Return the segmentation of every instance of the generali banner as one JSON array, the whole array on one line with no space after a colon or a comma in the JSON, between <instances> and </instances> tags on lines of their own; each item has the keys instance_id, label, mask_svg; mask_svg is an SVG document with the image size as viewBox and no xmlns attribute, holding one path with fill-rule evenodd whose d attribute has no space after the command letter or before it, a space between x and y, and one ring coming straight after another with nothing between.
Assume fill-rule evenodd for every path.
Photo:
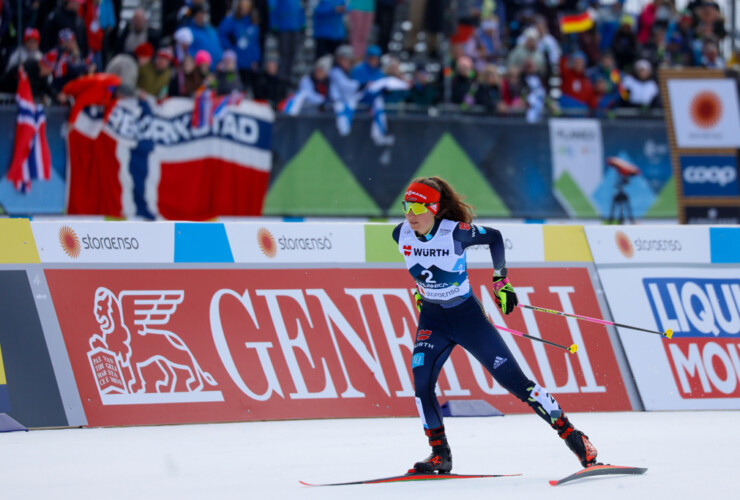
<instances>
[{"instance_id":1,"label":"generali banner","mask_svg":"<svg viewBox=\"0 0 740 500\"><path fill-rule=\"evenodd\" d=\"M88 422L92 426L342 417L416 416L411 368L417 317L412 294L412 281L404 269L172 270L87 270L61 269L45 271ZM525 371L557 396L565 411L623 411L631 408L611 344L604 326L519 309L503 319L489 291L490 270L471 270L472 285L494 323L567 345L575 343L580 347L576 355L502 333ZM586 267L511 269L510 277L522 302L589 316L602 316ZM456 349L441 375L437 391L442 399L485 399L507 414L532 411L494 382L481 365L461 349Z\"/></svg>"}]
</instances>

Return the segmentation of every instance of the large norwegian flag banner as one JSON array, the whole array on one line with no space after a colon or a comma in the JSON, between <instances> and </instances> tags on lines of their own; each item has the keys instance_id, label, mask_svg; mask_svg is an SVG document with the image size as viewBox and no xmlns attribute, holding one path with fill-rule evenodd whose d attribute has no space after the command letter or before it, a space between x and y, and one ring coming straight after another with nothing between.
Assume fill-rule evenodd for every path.
<instances>
[{"instance_id":1,"label":"large norwegian flag banner","mask_svg":"<svg viewBox=\"0 0 740 500\"><path fill-rule=\"evenodd\" d=\"M93 107L79 114L70 126L67 137L69 160L67 213L72 214L93 214L130 218L185 220L203 220L223 215L260 215L272 164L271 141L274 113L270 107L250 101L232 101L208 119L193 121L194 103L192 99L172 98L157 104L132 98L119 100L105 120Z\"/></svg>"},{"instance_id":2,"label":"large norwegian flag banner","mask_svg":"<svg viewBox=\"0 0 740 500\"><path fill-rule=\"evenodd\" d=\"M13 155L7 176L17 190L24 192L30 191L31 181L35 179L49 180L51 176L51 157L46 134L46 119L43 105L34 102L29 80L22 66L19 70L19 81L17 89L16 100L18 107L17 122Z\"/></svg>"}]
</instances>

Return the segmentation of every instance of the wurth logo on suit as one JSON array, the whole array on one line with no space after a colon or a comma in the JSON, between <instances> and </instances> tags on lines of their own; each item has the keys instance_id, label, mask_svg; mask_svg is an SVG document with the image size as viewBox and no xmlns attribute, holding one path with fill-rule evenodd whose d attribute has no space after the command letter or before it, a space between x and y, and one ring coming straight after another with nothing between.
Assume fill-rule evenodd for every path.
<instances>
[{"instance_id":1,"label":"wurth logo on suit","mask_svg":"<svg viewBox=\"0 0 740 500\"><path fill-rule=\"evenodd\" d=\"M420 330L417 332L416 341L418 342L427 340L430 336L432 332L430 331L432 330Z\"/></svg>"},{"instance_id":2,"label":"wurth logo on suit","mask_svg":"<svg viewBox=\"0 0 740 500\"><path fill-rule=\"evenodd\" d=\"M413 255L421 257L445 257L450 255L450 249L441 249L419 248L413 248ZM404 249L408 248L408 246L404 246ZM404 252L405 255L411 255Z\"/></svg>"},{"instance_id":3,"label":"wurth logo on suit","mask_svg":"<svg viewBox=\"0 0 740 500\"><path fill-rule=\"evenodd\" d=\"M417 332L416 339L414 346L415 349L421 348L424 349L434 349L434 344L431 344L425 341L430 338L432 331L423 329Z\"/></svg>"}]
</instances>

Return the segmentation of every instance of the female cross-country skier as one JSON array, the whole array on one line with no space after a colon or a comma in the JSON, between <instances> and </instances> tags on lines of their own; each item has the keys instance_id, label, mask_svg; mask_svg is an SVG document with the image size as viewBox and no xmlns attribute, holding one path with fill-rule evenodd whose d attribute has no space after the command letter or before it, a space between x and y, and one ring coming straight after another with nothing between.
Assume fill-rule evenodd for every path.
<instances>
[{"instance_id":1,"label":"female cross-country skier","mask_svg":"<svg viewBox=\"0 0 740 500\"><path fill-rule=\"evenodd\" d=\"M554 398L536 382L527 378L499 333L488 319L478 299L472 292L467 273L466 248L473 245L489 245L494 269L493 288L498 306L507 316L519 303L507 275L503 240L500 231L488 227L472 224L472 206L462 201L461 196L445 181L438 177L416 179L410 184L405 194L403 205L406 220L394 229L393 236L417 285L416 300L420 312L412 362L416 402L432 452L425 460L416 463L410 473L449 473L452 468L452 459L435 390L439 373L454 347L460 345L474 355L499 384L527 404L556 431L578 458L583 467L595 466L597 451L585 434L575 429Z\"/></svg>"}]
</instances>

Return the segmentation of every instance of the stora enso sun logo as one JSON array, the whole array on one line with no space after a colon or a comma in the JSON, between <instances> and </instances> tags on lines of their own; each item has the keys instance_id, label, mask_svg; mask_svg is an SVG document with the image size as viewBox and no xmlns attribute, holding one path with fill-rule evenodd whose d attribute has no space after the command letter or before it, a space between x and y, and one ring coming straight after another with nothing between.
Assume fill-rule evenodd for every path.
<instances>
[{"instance_id":1,"label":"stora enso sun logo","mask_svg":"<svg viewBox=\"0 0 740 500\"><path fill-rule=\"evenodd\" d=\"M270 231L263 227L258 230L257 235L257 239L258 245L260 249L265 256L269 258L274 258L277 253L277 243L274 237Z\"/></svg>"},{"instance_id":2,"label":"stora enso sun logo","mask_svg":"<svg viewBox=\"0 0 740 500\"><path fill-rule=\"evenodd\" d=\"M75 259L80 256L81 248L80 240L75 231L67 225L65 225L60 228L58 235L59 242L64 252L70 257Z\"/></svg>"},{"instance_id":3,"label":"stora enso sun logo","mask_svg":"<svg viewBox=\"0 0 740 500\"><path fill-rule=\"evenodd\" d=\"M621 231L617 231L615 234L615 241L618 248L624 257L628 258L632 258L634 255L634 248L632 242L629 238L625 233Z\"/></svg>"},{"instance_id":4,"label":"stora enso sun logo","mask_svg":"<svg viewBox=\"0 0 740 500\"><path fill-rule=\"evenodd\" d=\"M705 129L713 127L718 123L722 116L723 110L722 102L719 96L715 93L711 91L702 91L695 95L690 104L690 113L691 119L697 127Z\"/></svg>"}]
</instances>

